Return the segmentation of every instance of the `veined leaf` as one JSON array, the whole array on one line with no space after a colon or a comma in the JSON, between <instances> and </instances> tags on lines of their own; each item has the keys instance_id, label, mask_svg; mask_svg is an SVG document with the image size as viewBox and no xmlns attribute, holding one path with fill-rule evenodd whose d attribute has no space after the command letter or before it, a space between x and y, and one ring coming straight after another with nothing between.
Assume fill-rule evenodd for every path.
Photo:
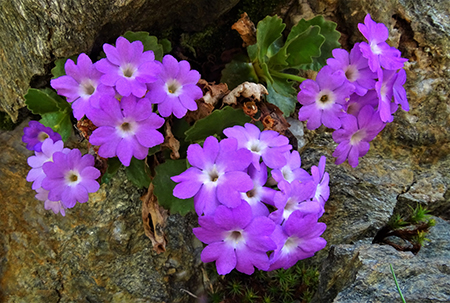
<instances>
[{"instance_id":1,"label":"veined leaf","mask_svg":"<svg viewBox=\"0 0 450 303\"><path fill-rule=\"evenodd\" d=\"M258 77L255 71L253 64L245 60L246 58L238 57L229 63L228 63L222 71L221 82L227 84L230 91L242 83L246 81L253 82L259 82Z\"/></svg>"},{"instance_id":2,"label":"veined leaf","mask_svg":"<svg viewBox=\"0 0 450 303\"><path fill-rule=\"evenodd\" d=\"M144 46L144 51L152 50L153 51L155 56L155 60L162 61L162 60L164 53L164 49L163 45L159 44L158 41L157 37L153 36L150 36L148 32L141 31L137 32L134 32L128 31L122 36L125 37L128 41L132 42L138 40L142 42ZM164 43L167 49L167 45L168 47L166 40Z\"/></svg>"},{"instance_id":3,"label":"veined leaf","mask_svg":"<svg viewBox=\"0 0 450 303\"><path fill-rule=\"evenodd\" d=\"M294 112L296 104L297 104L296 91L292 86L292 83L285 79L278 78L274 78L274 80L272 83L270 82L267 83L267 89L269 93L265 100L277 106L283 113L286 117L290 115Z\"/></svg>"},{"instance_id":4,"label":"veined leaf","mask_svg":"<svg viewBox=\"0 0 450 303\"><path fill-rule=\"evenodd\" d=\"M66 75L65 68L65 64L68 59L69 59L73 60L76 65L77 61L78 55L74 55L67 58L65 58L57 59L55 62L55 66L56 67L52 68L51 72L53 76L52 79L55 79L61 76Z\"/></svg>"},{"instance_id":5,"label":"veined leaf","mask_svg":"<svg viewBox=\"0 0 450 303\"><path fill-rule=\"evenodd\" d=\"M107 161L108 166L106 171L104 175L102 176L101 181L102 185L104 183L108 184L112 178L117 172L121 165L121 164L120 160L116 157L112 158L109 158Z\"/></svg>"},{"instance_id":6,"label":"veined leaf","mask_svg":"<svg viewBox=\"0 0 450 303\"><path fill-rule=\"evenodd\" d=\"M56 132L60 134L64 142L69 138L72 132L72 125L70 115L71 117L70 111L58 111L54 112L50 112L41 114L42 118L40 121L44 126L50 127Z\"/></svg>"},{"instance_id":7,"label":"veined leaf","mask_svg":"<svg viewBox=\"0 0 450 303\"><path fill-rule=\"evenodd\" d=\"M280 43L279 40L282 36L282 33L286 25L283 23L281 18L277 16L268 16L257 23L257 39L258 55L258 59L260 63L267 62L268 58L265 58L276 54L272 52L277 48L277 46L271 46L274 42ZM270 47L271 48L271 52L268 52Z\"/></svg>"},{"instance_id":8,"label":"veined leaf","mask_svg":"<svg viewBox=\"0 0 450 303\"><path fill-rule=\"evenodd\" d=\"M302 65L301 68L304 69L311 69L317 71L326 65L326 60L332 56L332 50L341 46L339 42L340 34L336 29L337 23L324 19L324 17L320 15L308 21L302 20L298 23L302 23L303 26L309 25L312 26L320 26L320 35L324 36L325 40L321 46L321 52L320 56L313 58L313 62L310 64Z\"/></svg>"},{"instance_id":9,"label":"veined leaf","mask_svg":"<svg viewBox=\"0 0 450 303\"><path fill-rule=\"evenodd\" d=\"M287 51L288 57L286 61L291 68L297 68L301 65L311 63L313 62L313 57L317 57L321 55L321 45L324 43L325 39L320 33L320 26L310 26L307 30L301 33L294 38L290 40L287 47Z\"/></svg>"},{"instance_id":10,"label":"veined leaf","mask_svg":"<svg viewBox=\"0 0 450 303\"><path fill-rule=\"evenodd\" d=\"M203 140L209 136L214 135L223 136L223 130L226 128L231 127L235 125L240 125L242 126L246 123L250 122L251 118L244 113L242 109L235 109L229 106L228 106L221 110L215 110L208 116L202 119L196 121L192 127L185 132L186 136L186 141L194 142L195 141Z\"/></svg>"},{"instance_id":11,"label":"veined leaf","mask_svg":"<svg viewBox=\"0 0 450 303\"><path fill-rule=\"evenodd\" d=\"M187 199L179 199L173 196L173 190L177 184L169 178L173 177L171 176L179 175L187 169L186 160L182 159L176 160L166 160L166 162L162 164L157 166L155 169L156 174L153 180L154 189L154 193L157 198L160 205L167 209L169 209L172 214L177 213L184 215L189 212L194 210L194 205L193 198Z\"/></svg>"},{"instance_id":12,"label":"veined leaf","mask_svg":"<svg viewBox=\"0 0 450 303\"><path fill-rule=\"evenodd\" d=\"M25 96L25 103L30 111L35 114L44 115L42 114L53 112L61 111L71 106L70 104L59 96L54 91L49 88L42 90L38 89L30 88Z\"/></svg>"},{"instance_id":13,"label":"veined leaf","mask_svg":"<svg viewBox=\"0 0 450 303\"><path fill-rule=\"evenodd\" d=\"M141 188L148 187L150 183L151 179L150 178L150 171L144 160L139 160L133 157L132 158L130 164L126 169L126 174L128 179L134 184L138 187Z\"/></svg>"}]
</instances>

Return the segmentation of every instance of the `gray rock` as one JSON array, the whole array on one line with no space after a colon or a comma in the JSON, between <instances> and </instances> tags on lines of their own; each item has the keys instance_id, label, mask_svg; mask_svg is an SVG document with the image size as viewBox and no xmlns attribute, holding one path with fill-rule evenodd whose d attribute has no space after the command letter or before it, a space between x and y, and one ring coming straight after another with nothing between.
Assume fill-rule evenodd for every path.
<instances>
[{"instance_id":1,"label":"gray rock","mask_svg":"<svg viewBox=\"0 0 450 303\"><path fill-rule=\"evenodd\" d=\"M390 270L389 263L393 266L398 282L406 301L415 303L428 302L450 302L450 257L449 253L450 223L439 218L435 218L437 222L436 226L432 227L427 237L432 241L424 246L416 256L409 252L397 252L393 247L359 243L352 245L338 245L332 247L327 258L322 265L318 290L312 302L326 303L331 302L337 303L366 302L401 302Z\"/></svg>"},{"instance_id":2,"label":"gray rock","mask_svg":"<svg viewBox=\"0 0 450 303\"><path fill-rule=\"evenodd\" d=\"M166 253L157 254L153 251L151 241L145 236L142 224L140 196L143 192L135 188L126 178L124 171L120 171L108 185L102 185L99 191L91 195L88 203L76 205L73 209L67 210L66 217L44 210L43 203L34 198L34 192L24 179L29 169L26 160L32 153L26 150L21 140L24 123L12 132L0 132L0 144L3 148L3 155L0 159L0 184L2 184L1 199L4 203L0 217L0 277L1 281L0 302L183 302L188 302L193 299L180 289L185 289L195 293L201 285L201 263L199 256L202 247L192 233L192 229L197 223L194 214L183 217L177 215L169 216L165 230L167 241Z\"/></svg>"},{"instance_id":3,"label":"gray rock","mask_svg":"<svg viewBox=\"0 0 450 303\"><path fill-rule=\"evenodd\" d=\"M2 2L2 8L0 12L0 55L2 62L0 69L0 74L6 76L0 78L0 108L10 114L14 121L17 117L17 110L24 106L24 98L31 80L35 80L40 76L46 76L50 73L51 64L55 59L71 56L82 52L89 53L94 47L98 51L103 43L115 41L116 37L128 30L152 30L153 34L160 33L171 25L175 25L185 31L200 30L208 24L216 22L218 17L238 3L240 0L213 1L203 0L188 1L167 0L123 0L75 1L53 0L49 1L33 0L7 0Z\"/></svg>"}]
</instances>

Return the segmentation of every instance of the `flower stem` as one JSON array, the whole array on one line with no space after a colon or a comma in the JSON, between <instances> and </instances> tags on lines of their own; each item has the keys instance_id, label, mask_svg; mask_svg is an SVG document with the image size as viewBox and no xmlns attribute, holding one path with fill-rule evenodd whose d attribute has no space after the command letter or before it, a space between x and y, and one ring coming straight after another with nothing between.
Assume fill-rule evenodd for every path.
<instances>
[{"instance_id":1,"label":"flower stem","mask_svg":"<svg viewBox=\"0 0 450 303\"><path fill-rule=\"evenodd\" d=\"M270 74L273 76L280 78L288 79L296 81L301 83L302 82L306 79L299 76L285 73L277 72L279 71L270 70Z\"/></svg>"},{"instance_id":2,"label":"flower stem","mask_svg":"<svg viewBox=\"0 0 450 303\"><path fill-rule=\"evenodd\" d=\"M393 276L395 283L396 286L400 296L403 303L407 303L406 302L404 298L403 295L396 278L394 270L392 266L392 264L388 264L390 265L391 272Z\"/></svg>"}]
</instances>

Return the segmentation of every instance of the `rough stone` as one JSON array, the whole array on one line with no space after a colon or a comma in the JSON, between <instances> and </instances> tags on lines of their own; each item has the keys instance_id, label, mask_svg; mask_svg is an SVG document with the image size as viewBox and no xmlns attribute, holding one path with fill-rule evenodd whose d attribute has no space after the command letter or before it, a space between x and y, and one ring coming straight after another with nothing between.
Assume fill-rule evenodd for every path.
<instances>
[{"instance_id":1,"label":"rough stone","mask_svg":"<svg viewBox=\"0 0 450 303\"><path fill-rule=\"evenodd\" d=\"M185 31L199 30L216 21L219 16L237 4L239 0L214 1L202 0L186 1L168 0L136 0L94 1L90 0L74 1L53 0L49 1L37 0L3 1L0 13L0 57L2 61L0 68L0 74L8 76L0 78L0 108L10 114L14 121L17 117L17 110L24 106L24 97L29 87L30 81L38 76L45 76L49 74L51 64L55 59L71 56L82 52L89 53L95 48L98 52L102 44L106 42L113 42L115 38L128 30L149 30L155 33L161 32L174 24Z\"/></svg>"},{"instance_id":2,"label":"rough stone","mask_svg":"<svg viewBox=\"0 0 450 303\"><path fill-rule=\"evenodd\" d=\"M151 242L144 234L142 223L140 198L142 191L137 190L126 178L124 171L119 171L118 175L107 185L103 185L99 191L90 195L90 200L85 204L80 204L67 211L66 218L45 210L42 203L34 198L34 192L25 179L29 169L26 160L32 153L26 149L21 141L24 123L13 131L0 133L0 144L3 150L0 160L0 199L4 201L0 217L0 302L170 302L189 302L191 297L180 289L185 289L195 293L201 285L201 263L199 256L202 247L191 232L197 221L193 215L182 217L178 215L169 216L165 230L168 244L164 253L157 254L153 251Z\"/></svg>"},{"instance_id":3,"label":"rough stone","mask_svg":"<svg viewBox=\"0 0 450 303\"><path fill-rule=\"evenodd\" d=\"M416 256L409 252L400 252L389 246L375 245L359 242L354 245L338 245L332 247L327 258L322 265L319 288L312 302L326 303L331 302L337 303L368 302L401 302L388 264L392 264L398 281L406 302L418 303L427 302L450 302L450 256L449 252L450 244L450 223L439 218L434 218L437 222L436 226L432 227L428 236L430 242L424 245Z\"/></svg>"}]
</instances>

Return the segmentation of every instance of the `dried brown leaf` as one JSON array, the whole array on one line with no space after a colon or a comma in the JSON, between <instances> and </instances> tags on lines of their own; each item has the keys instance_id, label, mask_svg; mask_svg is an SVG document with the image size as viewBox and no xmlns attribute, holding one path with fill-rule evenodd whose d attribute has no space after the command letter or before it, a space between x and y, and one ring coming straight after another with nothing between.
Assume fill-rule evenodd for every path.
<instances>
[{"instance_id":1,"label":"dried brown leaf","mask_svg":"<svg viewBox=\"0 0 450 303\"><path fill-rule=\"evenodd\" d=\"M204 95L202 99L203 99L204 103L209 104L215 106L219 100L223 98L225 95L229 93L228 87L226 83L223 83L215 84L215 82L207 82L206 80L200 79L199 84L203 91Z\"/></svg>"},{"instance_id":2,"label":"dried brown leaf","mask_svg":"<svg viewBox=\"0 0 450 303\"><path fill-rule=\"evenodd\" d=\"M157 198L153 193L154 187L152 183L150 183L148 191L145 195L141 197L142 203L142 216L145 235L151 240L154 249L158 254L164 252L165 252L166 242L164 228L167 216L167 211L160 207L158 203Z\"/></svg>"},{"instance_id":3,"label":"dried brown leaf","mask_svg":"<svg viewBox=\"0 0 450 303\"><path fill-rule=\"evenodd\" d=\"M230 105L233 104L237 104L238 100L237 101L238 97L242 97L247 99L251 99L253 101L260 101L263 95L268 95L267 89L261 84L250 82L244 82L235 88L228 94L223 98L223 102Z\"/></svg>"},{"instance_id":4,"label":"dried brown leaf","mask_svg":"<svg viewBox=\"0 0 450 303\"><path fill-rule=\"evenodd\" d=\"M241 18L231 27L232 29L238 31L243 41L243 47L245 47L249 45L252 45L256 43L256 28L254 24L250 19L247 14L248 13L243 12L245 13L241 14Z\"/></svg>"},{"instance_id":5,"label":"dried brown leaf","mask_svg":"<svg viewBox=\"0 0 450 303\"><path fill-rule=\"evenodd\" d=\"M89 119L85 118L86 119L79 120L77 123L76 127L82 136L87 140L89 140L89 138L92 133L97 127Z\"/></svg>"},{"instance_id":6,"label":"dried brown leaf","mask_svg":"<svg viewBox=\"0 0 450 303\"><path fill-rule=\"evenodd\" d=\"M276 106L270 103L262 102L259 107L261 111L261 115L260 120L264 126L264 130L272 130L276 131L281 134L285 135L289 132L290 133L289 129L290 125L285 118L282 111Z\"/></svg>"},{"instance_id":7,"label":"dried brown leaf","mask_svg":"<svg viewBox=\"0 0 450 303\"><path fill-rule=\"evenodd\" d=\"M204 79L200 79L198 84L202 89L204 96L200 99L196 100L197 105L198 109L196 111L188 112L185 117L187 122L191 124L198 120L202 119L211 114L214 109L215 105L229 92L227 84L223 83L216 84L213 82L208 82Z\"/></svg>"},{"instance_id":8,"label":"dried brown leaf","mask_svg":"<svg viewBox=\"0 0 450 303\"><path fill-rule=\"evenodd\" d=\"M172 151L170 155L171 159L175 160L180 158L179 150L180 146L180 142L175 138L171 130L171 126L170 125L169 120L166 121L165 130L166 134L164 142L161 146L164 147L168 148Z\"/></svg>"}]
</instances>

